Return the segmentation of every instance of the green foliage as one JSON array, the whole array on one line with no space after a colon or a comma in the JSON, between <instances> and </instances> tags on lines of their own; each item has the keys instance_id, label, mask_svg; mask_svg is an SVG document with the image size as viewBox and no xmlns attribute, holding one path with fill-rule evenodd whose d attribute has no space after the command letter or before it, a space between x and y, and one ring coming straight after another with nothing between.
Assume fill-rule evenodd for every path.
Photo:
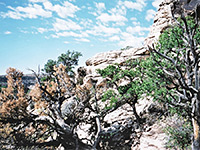
<instances>
[{"instance_id":1,"label":"green foliage","mask_svg":"<svg viewBox=\"0 0 200 150\"><path fill-rule=\"evenodd\" d=\"M181 120L183 121L179 120L176 120L176 121L175 125L171 126L169 126L165 129L165 133L169 136L169 138L166 144L166 147L171 149L171 148L175 149L173 148L184 149L182 150L190 148L191 143L192 127L191 123L185 119L183 120L185 121ZM182 117L181 119L183 119Z\"/></svg>"},{"instance_id":2,"label":"green foliage","mask_svg":"<svg viewBox=\"0 0 200 150\"><path fill-rule=\"evenodd\" d=\"M61 54L58 58L58 59L57 63L60 64L64 64L62 65L66 66L66 72L70 74L71 75L72 75L75 73L73 72L74 66L78 65L79 57L83 55L79 52L72 51L72 52L68 50L65 54Z\"/></svg>"},{"instance_id":3,"label":"green foliage","mask_svg":"<svg viewBox=\"0 0 200 150\"><path fill-rule=\"evenodd\" d=\"M73 51L69 51L69 50L65 53L63 53L59 56L58 57L57 61L55 60L51 60L53 59L48 60L46 64L44 66L43 72L44 71L51 76L55 71L54 68L54 66L58 66L59 64L63 64L66 68L66 72L71 76L75 75L74 74L73 70L76 65L78 65L79 57L83 55L79 52Z\"/></svg>"},{"instance_id":4,"label":"green foliage","mask_svg":"<svg viewBox=\"0 0 200 150\"><path fill-rule=\"evenodd\" d=\"M157 47L158 48L160 47L161 52L163 52L165 50L171 50L173 48L179 49L181 48L188 47L188 43L184 40L185 33L188 32L179 26L177 25L176 25L165 30L161 35L159 39L159 41ZM189 32L191 32L193 29L195 33L194 35L194 39L199 45L200 41L200 37L199 39L200 32L200 28L195 28L196 26L196 24L193 18L188 16L187 18L186 16L186 20ZM179 18L178 20L181 26L185 26L183 20ZM174 52L177 53L177 51Z\"/></svg>"},{"instance_id":5,"label":"green foliage","mask_svg":"<svg viewBox=\"0 0 200 150\"><path fill-rule=\"evenodd\" d=\"M118 100L117 95L113 90L109 90L103 95L102 100L102 102L106 102L109 98L110 99L110 103L108 105L107 104L105 108L108 109L110 109L115 106Z\"/></svg>"},{"instance_id":6,"label":"green foliage","mask_svg":"<svg viewBox=\"0 0 200 150\"><path fill-rule=\"evenodd\" d=\"M46 73L51 74L52 74L56 71L54 71L54 66L57 65L57 62L51 59L50 60L49 59L45 65L44 64L44 69L43 69Z\"/></svg>"},{"instance_id":7,"label":"green foliage","mask_svg":"<svg viewBox=\"0 0 200 150\"><path fill-rule=\"evenodd\" d=\"M164 72L165 76L164 78L168 77L168 83L166 82L167 92L165 89L160 93L157 94L168 94L168 96L164 99L167 105L169 106L171 113L176 113L183 117L198 118L198 114L199 110L195 110L194 115L195 116L191 116L191 111L196 107L194 102L193 104L191 99L194 99L197 92L190 89L199 89L199 82L198 78L199 67L197 67L199 62L200 27L199 26L192 17L183 17L178 19L179 24L167 29L160 37L156 49L152 49L153 60L157 63ZM176 148L185 149L191 144L191 140L190 136L192 132L192 128L190 122L183 122L185 123L175 125L174 127L167 127L166 131L170 137L167 147L171 148ZM200 102L198 98L196 98L196 103ZM169 93L168 91L172 91ZM196 128L195 126L192 127Z\"/></svg>"},{"instance_id":8,"label":"green foliage","mask_svg":"<svg viewBox=\"0 0 200 150\"><path fill-rule=\"evenodd\" d=\"M165 99L169 98L169 97L168 93L172 91L166 89L166 85L170 82L167 78L162 78L167 76L164 73L159 67L153 60L151 56L145 59L128 60L123 67L118 64L111 65L102 70L98 70L98 73L103 77L109 79L108 83L116 89L116 91L110 90L106 91L102 99L105 102L107 99L110 103L109 107L110 109L113 105L113 104L119 101L126 101L129 103L136 103L138 99L143 98L143 96L153 96L155 100ZM121 82L125 82L122 85Z\"/></svg>"},{"instance_id":9,"label":"green foliage","mask_svg":"<svg viewBox=\"0 0 200 150\"><path fill-rule=\"evenodd\" d=\"M6 88L6 86L2 86L0 83L0 93L2 90L2 88Z\"/></svg>"}]
</instances>

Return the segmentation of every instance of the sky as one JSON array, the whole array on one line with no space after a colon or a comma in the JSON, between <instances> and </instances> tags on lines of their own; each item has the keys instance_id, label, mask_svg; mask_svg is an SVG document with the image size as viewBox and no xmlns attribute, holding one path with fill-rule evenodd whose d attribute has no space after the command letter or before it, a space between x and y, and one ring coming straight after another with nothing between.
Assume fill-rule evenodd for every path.
<instances>
[{"instance_id":1,"label":"sky","mask_svg":"<svg viewBox=\"0 0 200 150\"><path fill-rule=\"evenodd\" d=\"M140 47L148 34L158 7L162 0L0 0L0 75L5 74L7 69L11 67L18 69L26 74L31 72L27 69L32 69L37 71L38 67L43 68L45 63L50 59L56 60L59 55L66 52L68 50L81 52L83 56L80 59L79 66L84 66L86 60L98 53L113 50L119 50L127 46Z\"/></svg>"}]
</instances>

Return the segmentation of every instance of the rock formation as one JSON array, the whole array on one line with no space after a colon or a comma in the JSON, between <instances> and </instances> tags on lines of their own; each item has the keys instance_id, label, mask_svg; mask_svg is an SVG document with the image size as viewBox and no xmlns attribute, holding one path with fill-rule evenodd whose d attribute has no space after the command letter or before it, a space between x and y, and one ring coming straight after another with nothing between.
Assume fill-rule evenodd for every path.
<instances>
[{"instance_id":1,"label":"rock formation","mask_svg":"<svg viewBox=\"0 0 200 150\"><path fill-rule=\"evenodd\" d=\"M175 8L173 5L175 1L171 0L165 0L161 3L156 16L155 14L154 22L152 26L148 37L145 39L144 46L139 48L130 48L126 50L119 50L106 52L97 54L91 58L86 61L86 68L82 67L79 71L85 71L80 76L83 81L83 86L87 84L90 80L97 80L97 86L103 83L104 81L96 71L96 69L102 69L106 67L111 64L116 63L123 65L123 63L129 59L134 59L148 56L149 54L147 50L147 46L152 46L152 44L156 42L161 34L166 28L174 23L171 12L176 11L178 7ZM167 136L162 129L166 125L164 124L155 123L155 124L146 127L145 131L141 135L141 131L137 131L136 127L136 137L140 137L137 142L139 143L132 146L132 150L166 150L165 145ZM130 106L125 105L105 117L105 121L109 124L114 124L117 120L123 124L128 121L126 120L133 117ZM153 106L157 106L159 105L154 103L150 98L145 98L147 99L140 100L138 104L136 105L137 113L145 115L146 114L151 114L150 108ZM155 111L157 108L151 110ZM148 116L149 117L152 115Z\"/></svg>"},{"instance_id":2,"label":"rock formation","mask_svg":"<svg viewBox=\"0 0 200 150\"><path fill-rule=\"evenodd\" d=\"M159 6L159 8L154 18L154 22L152 26L149 34L147 38L145 39L144 44L146 46L150 46L157 41L160 35L167 27L173 23L172 14L171 15L173 0L164 0Z\"/></svg>"}]
</instances>

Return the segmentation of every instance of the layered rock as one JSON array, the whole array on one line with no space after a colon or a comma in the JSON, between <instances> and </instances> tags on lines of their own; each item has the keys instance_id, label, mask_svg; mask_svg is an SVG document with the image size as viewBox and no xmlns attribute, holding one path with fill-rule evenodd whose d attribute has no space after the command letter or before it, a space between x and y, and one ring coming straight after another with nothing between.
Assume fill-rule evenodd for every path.
<instances>
[{"instance_id":1,"label":"layered rock","mask_svg":"<svg viewBox=\"0 0 200 150\"><path fill-rule=\"evenodd\" d=\"M172 6L174 1L172 0L164 0L159 6L159 8L154 18L154 22L150 30L150 32L147 38L145 39L144 44L145 45L151 46L152 44L156 43L159 38L159 37L164 30L170 25L173 23L172 15L171 11L172 13Z\"/></svg>"},{"instance_id":2,"label":"layered rock","mask_svg":"<svg viewBox=\"0 0 200 150\"><path fill-rule=\"evenodd\" d=\"M123 63L130 59L135 59L145 57L149 55L147 48L148 46L152 46L153 43L156 43L163 31L167 28L174 23L172 16L172 11L178 14L179 9L173 5L175 1L171 0L165 0L161 3L156 16L155 14L154 22L152 26L148 37L145 39L144 46L139 48L130 48L126 50L119 50L106 52L97 54L91 58L86 61L86 67L79 68L79 76L82 80L83 86L86 86L90 84L93 79L97 82L97 86L104 85L105 80L100 77L96 70L98 69L102 69L106 67L111 64L117 63L123 65ZM134 150L166 150L165 146L167 135L163 132L163 128L164 128L166 124L155 123L154 125L150 124L143 132L135 130L136 132L134 137L140 137L138 140L138 144L133 145L132 148ZM124 105L106 116L104 121L110 124L114 124L109 128L114 128L116 122L123 124L127 124L127 120L134 117L132 111L131 107L128 105ZM141 115L149 114L149 117L151 113L157 113L155 106L159 106L149 98L144 98L146 99L139 100L137 106L136 104L137 113ZM156 118L152 118L152 120L154 119Z\"/></svg>"}]
</instances>

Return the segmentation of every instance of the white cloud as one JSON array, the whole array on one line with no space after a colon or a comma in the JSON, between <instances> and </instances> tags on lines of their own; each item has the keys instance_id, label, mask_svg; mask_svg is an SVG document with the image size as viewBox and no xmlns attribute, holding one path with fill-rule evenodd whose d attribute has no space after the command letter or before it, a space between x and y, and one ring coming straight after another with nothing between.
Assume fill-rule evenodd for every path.
<instances>
[{"instance_id":1,"label":"white cloud","mask_svg":"<svg viewBox=\"0 0 200 150\"><path fill-rule=\"evenodd\" d=\"M142 46L143 42L145 38L143 37L139 37L133 36L133 35L129 33L123 32L121 35L121 39L123 40L120 40L119 45L120 47L124 47L129 46L138 47Z\"/></svg>"},{"instance_id":2,"label":"white cloud","mask_svg":"<svg viewBox=\"0 0 200 150\"><path fill-rule=\"evenodd\" d=\"M89 42L91 41L85 38L81 38L79 39L75 39L76 41L83 42Z\"/></svg>"},{"instance_id":3,"label":"white cloud","mask_svg":"<svg viewBox=\"0 0 200 150\"><path fill-rule=\"evenodd\" d=\"M144 10L143 9L146 5L145 1L147 0L136 0L136 2L128 1L129 0L123 1L119 0L115 8L112 8L112 9L107 12L109 13L101 13L96 19L101 21L102 23L115 22L117 23L113 25L125 26L124 25L126 24L123 22L127 21L127 18L125 17L127 12L127 9L134 9L140 11Z\"/></svg>"},{"instance_id":4,"label":"white cloud","mask_svg":"<svg viewBox=\"0 0 200 150\"><path fill-rule=\"evenodd\" d=\"M43 3L44 7L46 10L55 11L58 15L58 16L62 18L71 17L75 17L75 11L76 13L79 9L80 11L80 8L71 3L67 1L64 2L62 6L57 4L55 5L54 5L48 1Z\"/></svg>"},{"instance_id":5,"label":"white cloud","mask_svg":"<svg viewBox=\"0 0 200 150\"><path fill-rule=\"evenodd\" d=\"M149 31L150 29L150 28L138 26L132 27L130 26L126 28L126 31L131 34L133 34L144 35L146 31Z\"/></svg>"},{"instance_id":6,"label":"white cloud","mask_svg":"<svg viewBox=\"0 0 200 150\"><path fill-rule=\"evenodd\" d=\"M136 2L128 1L124 1L123 3L125 7L126 5L126 8L130 9L134 9L139 11L143 11L142 10L146 5L145 0L136 0Z\"/></svg>"},{"instance_id":7,"label":"white cloud","mask_svg":"<svg viewBox=\"0 0 200 150\"><path fill-rule=\"evenodd\" d=\"M8 17L13 19L17 19L30 18L30 19L34 18L43 17L48 18L52 16L52 12L44 10L41 5L35 4L30 4L26 7L21 7L21 6L14 8L10 6L7 7L13 11L9 11L6 13L0 14L4 17Z\"/></svg>"},{"instance_id":8,"label":"white cloud","mask_svg":"<svg viewBox=\"0 0 200 150\"><path fill-rule=\"evenodd\" d=\"M109 41L119 41L120 40L119 36L113 36L109 38Z\"/></svg>"},{"instance_id":9,"label":"white cloud","mask_svg":"<svg viewBox=\"0 0 200 150\"><path fill-rule=\"evenodd\" d=\"M69 19L65 20L57 18L56 17L56 21L57 22L53 23L53 30L55 30L57 32L61 30L81 30L82 29L81 26L80 26L75 22Z\"/></svg>"},{"instance_id":10,"label":"white cloud","mask_svg":"<svg viewBox=\"0 0 200 150\"><path fill-rule=\"evenodd\" d=\"M114 22L122 22L127 21L127 18L123 16L118 14L114 14L110 15L106 13L102 13L98 18L97 16L97 20L101 20L99 21L106 23L111 21Z\"/></svg>"},{"instance_id":11,"label":"white cloud","mask_svg":"<svg viewBox=\"0 0 200 150\"><path fill-rule=\"evenodd\" d=\"M80 18L79 24L83 27L85 28L89 28L93 26L94 24L92 20L87 18L86 19L84 18Z\"/></svg>"},{"instance_id":12,"label":"white cloud","mask_svg":"<svg viewBox=\"0 0 200 150\"><path fill-rule=\"evenodd\" d=\"M131 19L130 17L130 20L135 21L137 21L137 18L136 17L132 17Z\"/></svg>"},{"instance_id":13,"label":"white cloud","mask_svg":"<svg viewBox=\"0 0 200 150\"><path fill-rule=\"evenodd\" d=\"M95 16L97 16L101 15L102 12L106 9L105 4L101 2L102 3L96 3L95 1L95 5L96 9L91 12L88 12L91 14ZM92 7L88 7L88 10L92 10Z\"/></svg>"},{"instance_id":14,"label":"white cloud","mask_svg":"<svg viewBox=\"0 0 200 150\"><path fill-rule=\"evenodd\" d=\"M46 2L48 0L29 0L29 2L36 3L42 2Z\"/></svg>"},{"instance_id":15,"label":"white cloud","mask_svg":"<svg viewBox=\"0 0 200 150\"><path fill-rule=\"evenodd\" d=\"M75 32L70 31L68 32L59 32L54 35L52 35L53 38L66 37L78 37L79 38L88 37L88 34L84 32L79 33L75 33Z\"/></svg>"},{"instance_id":16,"label":"white cloud","mask_svg":"<svg viewBox=\"0 0 200 150\"><path fill-rule=\"evenodd\" d=\"M62 5L56 4L57 5L53 5L50 1L46 0L29 0L30 3L26 7L22 7L20 6L15 8L10 6L6 7L9 9L11 9L6 13L1 13L1 16L16 19L30 18L30 19L34 18L43 17L47 18L52 17L52 12L56 12L59 17L64 18L71 17L75 17L75 14L80 8L71 3L67 1L63 2ZM36 4L38 3L42 3L43 5L43 6L40 4Z\"/></svg>"},{"instance_id":17,"label":"white cloud","mask_svg":"<svg viewBox=\"0 0 200 150\"><path fill-rule=\"evenodd\" d=\"M111 36L115 34L117 34L121 32L120 28L116 28L108 27L105 26L100 24L100 25L92 27L94 28L90 30L85 31L89 34L95 35L98 36L96 35L105 36Z\"/></svg>"},{"instance_id":18,"label":"white cloud","mask_svg":"<svg viewBox=\"0 0 200 150\"><path fill-rule=\"evenodd\" d=\"M103 3L95 3L96 6L99 11L102 11L106 9L105 4Z\"/></svg>"},{"instance_id":19,"label":"white cloud","mask_svg":"<svg viewBox=\"0 0 200 150\"><path fill-rule=\"evenodd\" d=\"M123 22L117 22L112 25L114 26L125 26L125 23Z\"/></svg>"},{"instance_id":20,"label":"white cloud","mask_svg":"<svg viewBox=\"0 0 200 150\"><path fill-rule=\"evenodd\" d=\"M121 1L119 1L117 6L114 8L113 8L109 11L108 12L112 14L123 15L123 16L126 15L126 11L127 13L126 8L125 6L121 4Z\"/></svg>"},{"instance_id":21,"label":"white cloud","mask_svg":"<svg viewBox=\"0 0 200 150\"><path fill-rule=\"evenodd\" d=\"M48 31L48 29L44 28L39 28L37 29L39 33L43 33Z\"/></svg>"},{"instance_id":22,"label":"white cloud","mask_svg":"<svg viewBox=\"0 0 200 150\"><path fill-rule=\"evenodd\" d=\"M134 22L131 23L135 26L141 25L140 24L139 20L138 22L137 19L137 18L133 17L129 19Z\"/></svg>"},{"instance_id":23,"label":"white cloud","mask_svg":"<svg viewBox=\"0 0 200 150\"><path fill-rule=\"evenodd\" d=\"M153 18L154 20L154 17L156 13L157 12L152 9L150 9L148 10L147 11L145 19L148 21L152 20Z\"/></svg>"},{"instance_id":24,"label":"white cloud","mask_svg":"<svg viewBox=\"0 0 200 150\"><path fill-rule=\"evenodd\" d=\"M136 21L134 21L131 23L135 26L141 25L140 24L140 22Z\"/></svg>"},{"instance_id":25,"label":"white cloud","mask_svg":"<svg viewBox=\"0 0 200 150\"><path fill-rule=\"evenodd\" d=\"M45 9L49 10L53 8L52 2L51 4L49 1L45 1L43 4Z\"/></svg>"},{"instance_id":26,"label":"white cloud","mask_svg":"<svg viewBox=\"0 0 200 150\"><path fill-rule=\"evenodd\" d=\"M69 42L68 41L64 41L65 44L69 44Z\"/></svg>"},{"instance_id":27,"label":"white cloud","mask_svg":"<svg viewBox=\"0 0 200 150\"><path fill-rule=\"evenodd\" d=\"M151 4L157 9L158 9L160 4L163 0L153 0L155 1Z\"/></svg>"},{"instance_id":28,"label":"white cloud","mask_svg":"<svg viewBox=\"0 0 200 150\"><path fill-rule=\"evenodd\" d=\"M7 31L3 33L7 35L13 33L9 31Z\"/></svg>"}]
</instances>

